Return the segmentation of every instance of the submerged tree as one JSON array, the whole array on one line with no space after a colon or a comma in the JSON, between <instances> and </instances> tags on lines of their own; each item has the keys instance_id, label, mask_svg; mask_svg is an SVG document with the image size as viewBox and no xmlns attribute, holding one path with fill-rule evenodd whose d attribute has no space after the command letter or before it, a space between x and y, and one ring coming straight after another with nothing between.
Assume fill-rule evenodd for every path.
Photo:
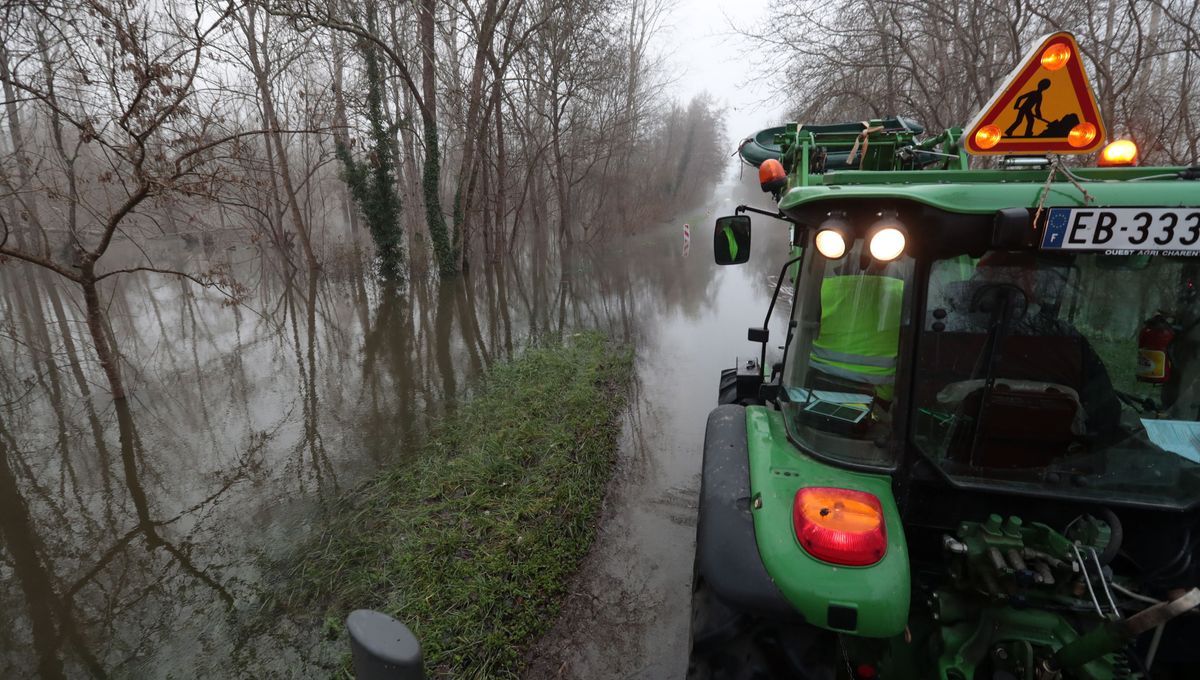
<instances>
[{"instance_id":1,"label":"submerged tree","mask_svg":"<svg viewBox=\"0 0 1200 680\"><path fill-rule=\"evenodd\" d=\"M420 80L413 75L413 66L402 53L402 48L360 17L357 7L312 3L307 0L270 8L272 12L288 17L306 29L320 28L345 34L372 45L387 58L392 69L398 74L407 94L420 113L423 133L422 142L424 147L421 184L428 230L433 244L439 271L445 276L458 272L458 260L455 250L456 239L448 230L440 198L441 148L438 127L436 69L437 53L435 29L436 0L422 0L418 9Z\"/></svg>"},{"instance_id":2,"label":"submerged tree","mask_svg":"<svg viewBox=\"0 0 1200 680\"><path fill-rule=\"evenodd\" d=\"M368 224L383 277L395 278L429 260L443 275L462 271L473 251L496 258L520 248L599 237L645 224L647 201L658 208L691 198L680 184L716 173L694 172L721 142L709 124L693 127L687 144L679 107L664 106L649 45L663 10L660 0L467 0L463 2L376 0L368 7L338 0L257 0L253 3L149 6L101 0L79 0L66 6L14 5L6 10L0 62L9 146L0 180L5 255L36 263L86 287L116 274L105 255L113 243L138 244L151 235L177 235L188 243L229 244L239 232L259 246L273 245L313 269L344 235L343 225ZM651 189L663 173L675 180L664 192ZM663 146L662 132L679 130L675 145ZM194 279L210 284L217 280L193 270ZM168 270L142 257L141 268Z\"/></svg>"},{"instance_id":3,"label":"submerged tree","mask_svg":"<svg viewBox=\"0 0 1200 680\"><path fill-rule=\"evenodd\" d=\"M376 248L380 274L387 280L398 281L404 278L405 255L400 220L402 206L394 170L394 160L399 154L395 139L387 123L383 106L384 86L376 46L369 42L360 40L359 45L365 67L367 117L370 128L370 148L365 159L355 159L348 140L343 136L336 137L337 155L343 166L343 177L359 210L367 224ZM367 12L374 13L373 5Z\"/></svg>"},{"instance_id":4,"label":"submerged tree","mask_svg":"<svg viewBox=\"0 0 1200 680\"><path fill-rule=\"evenodd\" d=\"M92 1L87 16L63 17L58 6L29 5L7 32L0 74L5 90L10 129L16 148L16 182L6 180L8 214L0 219L0 254L33 264L79 285L85 305L87 325L101 367L115 399L127 396L116 353L108 333L99 285L109 278L137 270L183 275L207 287L224 283L213 273L189 273L160 268L152 262L125 268L105 268L101 262L116 240L152 226L141 210L167 198L209 198L223 178L214 161L220 147L257 132L227 130L198 87L204 51L228 20L233 8L218 16L174 14L171 25L154 21L161 7ZM53 139L47 158L34 158L25 124L48 125ZM37 103L24 116L13 104L17 97ZM57 172L29 172L29 168L52 159Z\"/></svg>"}]
</instances>

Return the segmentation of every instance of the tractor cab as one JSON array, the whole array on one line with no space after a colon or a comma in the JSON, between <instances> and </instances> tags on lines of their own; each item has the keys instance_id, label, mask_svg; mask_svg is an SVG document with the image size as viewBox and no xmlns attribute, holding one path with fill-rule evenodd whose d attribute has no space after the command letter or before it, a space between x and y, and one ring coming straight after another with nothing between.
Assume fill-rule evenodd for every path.
<instances>
[{"instance_id":1,"label":"tractor cab","mask_svg":"<svg viewBox=\"0 0 1200 680\"><path fill-rule=\"evenodd\" d=\"M1109 142L1071 35L1059 32L1040 41L971 124L932 135L903 117L834 126L787 125L743 143L743 158L759 167L761 185L777 202L774 211L744 206L717 222L713 248L718 264L744 263L751 246L750 213L787 222L791 236L781 264L796 286L781 361L766 373L767 322L748 333L762 348L758 362L732 370L708 423L698 532L691 677L746 677L729 669L758 668L759 677L996 679L1121 678L1200 678L1200 656L1187 641L1200 631L1200 366L1200 168L1139 166L1132 141ZM1030 91L1053 121L1026 121ZM1089 154L1090 166L1064 161L1068 154Z\"/></svg>"},{"instance_id":2,"label":"tractor cab","mask_svg":"<svg viewBox=\"0 0 1200 680\"><path fill-rule=\"evenodd\" d=\"M990 219L913 202L924 187L905 185L910 199L838 198L795 212L816 224L800 231L803 250L788 341L776 397L791 439L814 455L837 463L893 470L909 447L955 485L1186 509L1200 500L1200 304L1195 289L1200 263L1180 240L1189 240L1185 229L1175 228L1177 239L1160 247L1113 249L1068 248L1071 237L1090 246L1098 224L1112 223L1114 233L1135 231L1144 222L1159 226L1146 241L1165 240L1170 223L1200 225L1199 208L1125 207L1107 192L1124 179L1091 190L1107 206L1044 206L1040 225L1032 226L1032 211L996 202ZM986 205L990 190L1005 184L980 182L970 192L971 208ZM1191 200L1192 181L1174 180L1175 205ZM1149 190L1129 198L1145 203Z\"/></svg>"}]
</instances>

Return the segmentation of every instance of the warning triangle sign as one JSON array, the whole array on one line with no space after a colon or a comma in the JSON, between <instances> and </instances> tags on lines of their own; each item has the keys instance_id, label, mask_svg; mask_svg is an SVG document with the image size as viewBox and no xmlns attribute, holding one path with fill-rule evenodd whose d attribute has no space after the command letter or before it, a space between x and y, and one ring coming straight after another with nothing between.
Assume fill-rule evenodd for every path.
<instances>
[{"instance_id":1,"label":"warning triangle sign","mask_svg":"<svg viewBox=\"0 0 1200 680\"><path fill-rule=\"evenodd\" d=\"M997 92L966 129L962 143L968 153L979 155L1011 155L1077 154L1093 152L1104 143L1106 134L1097 104L1075 38L1069 32L1058 32L1043 38L1037 46L1026 54L1021 63L1006 79Z\"/></svg>"}]
</instances>

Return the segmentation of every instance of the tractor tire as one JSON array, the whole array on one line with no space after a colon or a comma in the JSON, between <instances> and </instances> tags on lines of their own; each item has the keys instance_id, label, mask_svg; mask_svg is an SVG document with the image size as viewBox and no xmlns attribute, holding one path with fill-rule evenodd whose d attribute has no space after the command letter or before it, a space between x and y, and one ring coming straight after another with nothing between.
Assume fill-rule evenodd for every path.
<instances>
[{"instance_id":1,"label":"tractor tire","mask_svg":"<svg viewBox=\"0 0 1200 680\"><path fill-rule=\"evenodd\" d=\"M837 643L833 634L805 624L773 622L734 610L716 598L699 573L694 580L691 617L692 635L687 680L834 680Z\"/></svg>"},{"instance_id":2,"label":"tractor tire","mask_svg":"<svg viewBox=\"0 0 1200 680\"><path fill-rule=\"evenodd\" d=\"M801 680L833 680L836 645L835 635L808 624L786 600L763 567L757 548L749 505L749 475L745 409L737 405L722 405L710 412L705 437L705 447L697 527L697 544L694 564L688 678L692 680L769 680L780 677Z\"/></svg>"},{"instance_id":3,"label":"tractor tire","mask_svg":"<svg viewBox=\"0 0 1200 680\"><path fill-rule=\"evenodd\" d=\"M747 645L741 640L750 626L749 617L738 613L721 602L708 588L701 575L696 574L693 583L691 614L691 642L687 676L688 680L757 680L771 677L755 663L752 645Z\"/></svg>"},{"instance_id":4,"label":"tractor tire","mask_svg":"<svg viewBox=\"0 0 1200 680\"><path fill-rule=\"evenodd\" d=\"M736 391L736 369L730 368L721 370L718 391L718 405L734 404L738 403Z\"/></svg>"},{"instance_id":5,"label":"tractor tire","mask_svg":"<svg viewBox=\"0 0 1200 680\"><path fill-rule=\"evenodd\" d=\"M718 389L718 405L735 404L744 406L757 405L763 405L762 401L756 397L748 397L739 399L737 395L737 368L729 368L721 371Z\"/></svg>"}]
</instances>

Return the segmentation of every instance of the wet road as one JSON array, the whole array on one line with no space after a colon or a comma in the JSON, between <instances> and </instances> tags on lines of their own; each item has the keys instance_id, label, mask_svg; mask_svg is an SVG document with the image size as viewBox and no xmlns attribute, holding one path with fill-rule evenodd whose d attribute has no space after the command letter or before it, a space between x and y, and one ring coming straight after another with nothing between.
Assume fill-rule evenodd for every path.
<instances>
[{"instance_id":1,"label":"wet road","mask_svg":"<svg viewBox=\"0 0 1200 680\"><path fill-rule=\"evenodd\" d=\"M722 186L711 204L680 213L670 224L645 226L639 235L556 251L540 250L495 265L478 264L467 278L446 283L416 278L402 293L380 287L351 254L329 263L320 277L282 276L252 247L202 252L175 242L141 244L173 267L191 269L222 263L252 291L245 307L229 307L218 295L153 274L124 276L105 295L131 398L117 404L109 397L87 340L75 291L12 262L0 268L0 607L0 677L312 677L335 667L345 650L310 621L270 615L272 561L292 558L295 548L320 522L325 503L384 465L403 459L409 443L466 393L479 372L534 337L598 327L638 348L639 385L626 425L620 468L606 505L601 535L562 619L538 652L531 676L664 678L682 674L685 660L695 507L704 420L715 399L718 370L755 348L745 341L745 327L759 325L787 233L782 224L757 219L753 260L743 267L719 268L711 263L711 219L743 199L766 204L747 174L747 185ZM680 227L685 220L693 225L691 257L682 257ZM132 437L118 438L118 419Z\"/></svg>"},{"instance_id":2,"label":"wet road","mask_svg":"<svg viewBox=\"0 0 1200 680\"><path fill-rule=\"evenodd\" d=\"M693 315L675 309L661 315L640 339L637 364L639 383L624 426L620 467L606 503L600 532L558 623L532 654L527 678L634 678L657 679L682 678L686 674L697 499L699 490L704 430L708 414L716 404L720 368L733 367L736 357L757 357L760 346L746 342L746 329L761 326L770 298L771 271L786 259L787 229L783 223L764 218L756 219L751 261L743 266L717 267L711 261L712 216L730 213L739 202L765 207L770 201L754 187L733 183L719 188L699 227L693 229L693 249L689 258L677 262L690 279L710 279L703 304ZM771 337L781 345L784 310L776 312ZM772 344L768 357L781 354Z\"/></svg>"}]
</instances>

